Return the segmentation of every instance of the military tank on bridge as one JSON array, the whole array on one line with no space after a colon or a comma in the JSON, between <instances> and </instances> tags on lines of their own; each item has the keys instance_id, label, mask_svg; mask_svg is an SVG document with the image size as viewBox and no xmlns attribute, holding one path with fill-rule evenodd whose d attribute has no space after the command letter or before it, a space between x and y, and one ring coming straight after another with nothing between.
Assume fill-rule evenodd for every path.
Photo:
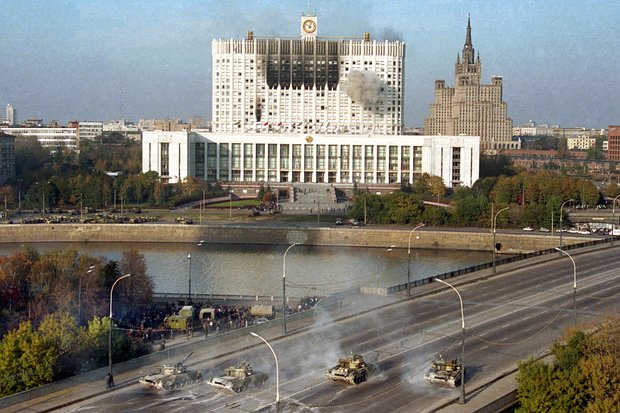
<instances>
[{"instance_id":1,"label":"military tank on bridge","mask_svg":"<svg viewBox=\"0 0 620 413\"><path fill-rule=\"evenodd\" d=\"M440 353L433 361L431 366L425 374L424 379L432 383L436 383L445 384L453 388L460 385L462 377L462 365L459 359L454 359L445 361Z\"/></svg>"},{"instance_id":2,"label":"military tank on bridge","mask_svg":"<svg viewBox=\"0 0 620 413\"><path fill-rule=\"evenodd\" d=\"M163 390L171 390L202 380L202 373L197 370L192 370L183 364L194 353L191 353L180 362L172 364L164 364L158 368L157 372L152 374L146 375L138 381L148 387Z\"/></svg>"},{"instance_id":3,"label":"military tank on bridge","mask_svg":"<svg viewBox=\"0 0 620 413\"><path fill-rule=\"evenodd\" d=\"M366 363L362 355L358 354L353 354L351 357L339 359L338 364L328 370L327 375L329 379L336 381L345 381L355 385L363 382L376 371L376 367L372 364Z\"/></svg>"},{"instance_id":4,"label":"military tank on bridge","mask_svg":"<svg viewBox=\"0 0 620 413\"><path fill-rule=\"evenodd\" d=\"M268 374L254 371L250 365L250 364L245 361L238 366L230 366L224 369L224 374L221 376L209 378L206 383L217 388L229 390L238 393L246 390L252 387L256 387L261 385L268 380Z\"/></svg>"}]
</instances>

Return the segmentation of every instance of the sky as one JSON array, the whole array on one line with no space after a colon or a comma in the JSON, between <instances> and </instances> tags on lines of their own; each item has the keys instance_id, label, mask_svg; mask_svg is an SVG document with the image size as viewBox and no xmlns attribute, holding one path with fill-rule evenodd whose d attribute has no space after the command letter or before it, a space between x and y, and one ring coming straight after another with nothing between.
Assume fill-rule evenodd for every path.
<instances>
[{"instance_id":1,"label":"sky","mask_svg":"<svg viewBox=\"0 0 620 413\"><path fill-rule=\"evenodd\" d=\"M156 118L186 119L195 116L211 119L211 41L218 38L244 38L250 29L257 36L298 36L300 15L308 12L318 15L318 36L359 36L369 31L373 39L400 40L406 42L404 125L421 127L432 103L435 79L444 79L448 87L454 87L454 64L464 45L468 14L471 18L473 45L482 62L482 84L489 84L492 75L502 75L504 80L503 99L508 104L508 115L516 126L532 120L539 124L601 128L620 124L620 36L618 32L620 8L616 0L356 0L3 0L0 9L0 28L3 34L0 44L0 116L5 119L5 106L10 103L17 111L19 120L41 117L44 121L97 120Z\"/></svg>"}]
</instances>

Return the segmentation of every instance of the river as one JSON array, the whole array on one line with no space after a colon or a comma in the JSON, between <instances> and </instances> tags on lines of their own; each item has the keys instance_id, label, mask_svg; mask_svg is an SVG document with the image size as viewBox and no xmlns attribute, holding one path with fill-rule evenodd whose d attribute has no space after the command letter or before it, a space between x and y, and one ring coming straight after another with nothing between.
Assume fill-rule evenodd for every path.
<instances>
[{"instance_id":1,"label":"river","mask_svg":"<svg viewBox=\"0 0 620 413\"><path fill-rule=\"evenodd\" d=\"M123 252L133 247L143 254L147 267L147 274L152 276L156 293L183 293L188 291L189 275L191 270L192 293L268 295L281 295L284 253L288 245L267 245L151 243L124 244L112 243L41 243L35 244L0 244L0 254L7 255L29 245L41 252L64 249L74 249L80 253L103 257L109 260L120 260ZM363 286L386 287L405 283L407 279L407 249L298 246L293 246L286 255L286 274L287 292L292 296L327 295L353 287ZM491 260L490 254L481 252L420 249L411 249L411 280L423 278L467 267Z\"/></svg>"}]
</instances>

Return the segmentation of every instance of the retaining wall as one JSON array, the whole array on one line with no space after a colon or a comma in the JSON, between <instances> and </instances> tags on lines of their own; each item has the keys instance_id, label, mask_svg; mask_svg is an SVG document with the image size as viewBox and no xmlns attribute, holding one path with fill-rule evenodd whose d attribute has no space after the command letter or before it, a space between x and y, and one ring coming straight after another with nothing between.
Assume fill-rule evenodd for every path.
<instances>
[{"instance_id":1,"label":"retaining wall","mask_svg":"<svg viewBox=\"0 0 620 413\"><path fill-rule=\"evenodd\" d=\"M203 240L207 243L256 244L286 244L299 243L305 245L359 247L384 247L407 248L411 230L386 227L315 227L295 225L261 225L221 224L198 225L162 224L23 224L1 225L0 230L0 243L17 242L25 243L44 242L107 242L122 243L151 242L160 243L181 242L193 243ZM425 228L414 233L410 244L414 248L490 251L493 244L493 235L488 229L477 232L453 230L429 230ZM494 242L502 244L501 253L516 254L551 248L559 245L559 235L523 233L507 233L497 232ZM585 241L591 238L563 235L563 244L568 245Z\"/></svg>"}]
</instances>

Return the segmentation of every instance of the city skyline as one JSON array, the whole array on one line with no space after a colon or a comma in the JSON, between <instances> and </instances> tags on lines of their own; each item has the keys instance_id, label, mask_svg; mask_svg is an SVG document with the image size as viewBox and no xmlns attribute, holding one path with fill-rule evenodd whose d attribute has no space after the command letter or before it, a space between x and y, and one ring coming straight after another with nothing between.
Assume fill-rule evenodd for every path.
<instances>
[{"instance_id":1,"label":"city skyline","mask_svg":"<svg viewBox=\"0 0 620 413\"><path fill-rule=\"evenodd\" d=\"M298 36L299 15L309 12L318 16L319 36L360 36L369 31L372 39L399 40L406 42L404 125L421 127L432 103L435 80L444 79L448 86L454 86L454 63L465 42L467 15L471 16L472 42L483 63L482 81L487 84L494 74L504 77L504 97L515 126L531 120L541 123L602 128L618 123L620 100L614 88L620 81L618 47L620 42L613 30L620 11L611 1L569 1L559 7L551 1L423 1L415 2L395 1L383 4L368 0L346 4L336 1L263 1L249 2L183 1L172 4L165 1L61 1L38 2L9 0L0 11L0 24L6 32L1 60L0 106L10 104L19 112L19 119L42 118L46 121L93 120L155 118L211 117L211 40L222 38L244 38L249 30L257 36Z\"/></svg>"}]
</instances>

